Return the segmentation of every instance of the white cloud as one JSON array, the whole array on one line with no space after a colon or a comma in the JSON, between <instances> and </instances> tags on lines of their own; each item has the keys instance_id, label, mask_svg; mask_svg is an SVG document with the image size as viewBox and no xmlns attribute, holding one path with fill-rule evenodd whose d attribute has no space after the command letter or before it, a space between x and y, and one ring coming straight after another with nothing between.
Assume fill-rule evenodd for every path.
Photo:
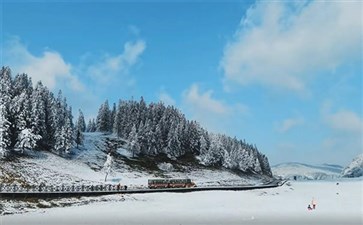
<instances>
[{"instance_id":1,"label":"white cloud","mask_svg":"<svg viewBox=\"0 0 363 225\"><path fill-rule=\"evenodd\" d=\"M59 53L54 51L46 50L42 52L41 56L36 56L32 54L28 51L27 47L22 44L18 38L12 38L7 44L4 51L5 57L5 63L9 65L16 73L26 73L31 76L34 83L40 80L50 89L54 89L58 81L61 81L67 84L67 86L73 90L78 91L83 90L83 86L78 79L72 72L72 66L64 61L63 57Z\"/></svg>"},{"instance_id":2,"label":"white cloud","mask_svg":"<svg viewBox=\"0 0 363 225\"><path fill-rule=\"evenodd\" d=\"M185 91L184 95L184 99L186 103L196 110L196 111L204 113L212 113L220 115L225 115L226 113L227 115L230 110L228 106L222 103L222 102L212 98L213 91L211 90L208 91L204 93L199 93L199 88L197 84L193 84L189 89Z\"/></svg>"},{"instance_id":3,"label":"white cloud","mask_svg":"<svg viewBox=\"0 0 363 225\"><path fill-rule=\"evenodd\" d=\"M341 109L337 110L334 106L333 101L329 100L327 100L322 103L320 112L321 114L322 122L329 127L335 131L340 132L347 132L350 134L359 134L361 137L363 130L363 120L362 116L350 110L345 109Z\"/></svg>"},{"instance_id":4,"label":"white cloud","mask_svg":"<svg viewBox=\"0 0 363 225\"><path fill-rule=\"evenodd\" d=\"M220 65L224 72L226 84L236 82L242 85L253 84L258 84L276 88L281 88L303 93L307 90L306 86L307 82L315 77L320 71L332 71L347 62L362 60L361 56L362 46L362 3L358 1L313 1L305 2L297 1L293 2L287 1L260 1L248 10L237 31L234 40L226 45Z\"/></svg>"},{"instance_id":5,"label":"white cloud","mask_svg":"<svg viewBox=\"0 0 363 225\"><path fill-rule=\"evenodd\" d=\"M363 151L362 141L363 137L363 120L362 115L351 110L340 108L337 109L335 105L332 100L325 100L321 106L321 121L325 128L329 128L329 130L321 141L320 146L321 154L328 156L332 158L337 162L342 162L342 160L347 163L360 152Z\"/></svg>"},{"instance_id":6,"label":"white cloud","mask_svg":"<svg viewBox=\"0 0 363 225\"><path fill-rule=\"evenodd\" d=\"M110 98L110 92L109 85L103 85L115 80L114 85L133 87L135 80L131 75L119 82L118 77L125 78L128 72L138 61L140 56L146 48L145 41L127 42L124 46L124 50L121 54L114 56L107 55L102 58L94 55L90 52L80 56L80 60L79 64L67 62L60 53L46 49L37 55L29 51L27 47L22 43L19 38L9 38L4 44L4 64L11 67L13 74L20 73L27 73L32 79L34 84L40 80L50 89L54 91L61 89L68 100L73 109L77 109L81 108L87 117L97 112L97 108L105 98ZM91 75L94 79L87 79L87 75ZM87 80L83 84L78 77L82 78L82 81Z\"/></svg>"},{"instance_id":7,"label":"white cloud","mask_svg":"<svg viewBox=\"0 0 363 225\"><path fill-rule=\"evenodd\" d=\"M231 132L231 125L235 126L242 121L245 116L249 114L249 107L240 103L234 104L228 104L220 100L216 99L213 95L213 90L209 90L202 92L197 84L193 84L186 90L185 90L182 96L183 100L182 109L194 120L200 122L202 126L206 128L210 131L216 132L229 133Z\"/></svg>"},{"instance_id":8,"label":"white cloud","mask_svg":"<svg viewBox=\"0 0 363 225\"><path fill-rule=\"evenodd\" d=\"M286 119L279 124L278 130L283 133L284 133L290 130L295 127L303 124L304 123L304 119L302 118L290 118Z\"/></svg>"},{"instance_id":9,"label":"white cloud","mask_svg":"<svg viewBox=\"0 0 363 225\"><path fill-rule=\"evenodd\" d=\"M340 111L330 114L325 115L324 121L325 119L326 124L335 130L345 132L358 133L362 134L363 125L363 121L362 118L355 113L347 110L340 110Z\"/></svg>"},{"instance_id":10,"label":"white cloud","mask_svg":"<svg viewBox=\"0 0 363 225\"><path fill-rule=\"evenodd\" d=\"M143 40L139 40L135 42L127 42L124 46L124 50L121 54L114 56L107 55L98 63L91 65L87 68L87 72L94 80L103 84L108 84L114 81L117 77L127 74L130 68L137 62L139 58L146 48L146 44ZM135 82L133 81L127 83L132 84Z\"/></svg>"}]
</instances>

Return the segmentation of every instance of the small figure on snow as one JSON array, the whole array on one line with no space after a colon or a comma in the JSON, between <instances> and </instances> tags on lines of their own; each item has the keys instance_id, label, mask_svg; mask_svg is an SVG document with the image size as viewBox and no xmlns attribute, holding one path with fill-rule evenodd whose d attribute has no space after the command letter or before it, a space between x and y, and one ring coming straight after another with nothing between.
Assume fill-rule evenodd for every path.
<instances>
[{"instance_id":1,"label":"small figure on snow","mask_svg":"<svg viewBox=\"0 0 363 225\"><path fill-rule=\"evenodd\" d=\"M307 208L308 210L312 210L310 203Z\"/></svg>"},{"instance_id":2,"label":"small figure on snow","mask_svg":"<svg viewBox=\"0 0 363 225\"><path fill-rule=\"evenodd\" d=\"M317 202L316 201L314 197L313 196L311 204L314 210L315 209L316 209Z\"/></svg>"}]
</instances>

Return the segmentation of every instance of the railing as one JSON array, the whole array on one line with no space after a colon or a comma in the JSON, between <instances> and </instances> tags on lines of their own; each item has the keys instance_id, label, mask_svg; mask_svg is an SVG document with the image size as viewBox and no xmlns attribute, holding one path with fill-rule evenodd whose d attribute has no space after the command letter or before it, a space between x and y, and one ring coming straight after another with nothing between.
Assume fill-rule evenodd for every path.
<instances>
[{"instance_id":1,"label":"railing","mask_svg":"<svg viewBox=\"0 0 363 225\"><path fill-rule=\"evenodd\" d=\"M0 184L0 197L17 198L37 197L54 198L76 196L94 196L112 194L139 194L155 192L183 192L206 191L215 191L222 190L220 191L233 190L235 191L240 190L247 190L267 188L272 188L277 187L282 185L287 181L281 181L275 180L275 181L256 186L255 185L247 186L210 186L186 188L170 188L154 189L150 189L146 187L142 188L135 188L127 189L127 186L119 185L74 185L68 186L64 185L58 186L48 186L43 184L36 186L29 186L25 187L17 185L8 185Z\"/></svg>"},{"instance_id":2,"label":"railing","mask_svg":"<svg viewBox=\"0 0 363 225\"><path fill-rule=\"evenodd\" d=\"M121 185L72 185L68 186L64 185L58 186L49 186L45 185L31 186L26 186L28 187L21 186L14 184L12 185L0 184L0 193L74 193L81 192L79 193L86 192L114 192L127 190L127 186Z\"/></svg>"}]
</instances>

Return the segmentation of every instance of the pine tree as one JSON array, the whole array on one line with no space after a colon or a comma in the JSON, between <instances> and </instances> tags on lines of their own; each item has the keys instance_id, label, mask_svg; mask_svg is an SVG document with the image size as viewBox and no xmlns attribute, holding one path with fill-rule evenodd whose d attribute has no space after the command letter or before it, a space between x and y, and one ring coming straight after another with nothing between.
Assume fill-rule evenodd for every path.
<instances>
[{"instance_id":1,"label":"pine tree","mask_svg":"<svg viewBox=\"0 0 363 225\"><path fill-rule=\"evenodd\" d=\"M201 155L205 155L208 152L209 148L209 138L207 133L203 133L200 137L199 144L200 142L200 148L199 152Z\"/></svg>"},{"instance_id":2,"label":"pine tree","mask_svg":"<svg viewBox=\"0 0 363 225\"><path fill-rule=\"evenodd\" d=\"M134 124L129 135L129 139L128 137L129 142L129 146L128 146L130 151L132 152L132 156L134 157L140 153L140 147L138 141L138 135L136 130L136 126Z\"/></svg>"},{"instance_id":3,"label":"pine tree","mask_svg":"<svg viewBox=\"0 0 363 225\"><path fill-rule=\"evenodd\" d=\"M76 133L75 142L77 146L75 147L79 148L79 145L83 145L84 137L82 133L79 129L76 129Z\"/></svg>"},{"instance_id":4,"label":"pine tree","mask_svg":"<svg viewBox=\"0 0 363 225\"><path fill-rule=\"evenodd\" d=\"M10 137L9 130L10 124L6 117L7 113L4 101L1 95L0 97L0 157L2 157L6 156L7 151L10 144Z\"/></svg>"},{"instance_id":5,"label":"pine tree","mask_svg":"<svg viewBox=\"0 0 363 225\"><path fill-rule=\"evenodd\" d=\"M168 136L167 142L168 154L169 152L168 156L172 158L180 156L179 152L181 147L181 145L178 134L179 126L174 122L173 122L170 130Z\"/></svg>"},{"instance_id":6,"label":"pine tree","mask_svg":"<svg viewBox=\"0 0 363 225\"><path fill-rule=\"evenodd\" d=\"M115 122L116 116L116 105L114 102L113 107L111 112L110 110L110 120L108 126L108 132L112 132L111 133L113 132L113 127Z\"/></svg>"},{"instance_id":7,"label":"pine tree","mask_svg":"<svg viewBox=\"0 0 363 225\"><path fill-rule=\"evenodd\" d=\"M97 131L102 132L110 132L112 131L111 120L111 112L109 108L108 100L106 100L104 104L102 104L99 110L97 118Z\"/></svg>"},{"instance_id":8,"label":"pine tree","mask_svg":"<svg viewBox=\"0 0 363 225\"><path fill-rule=\"evenodd\" d=\"M10 132L11 132L11 147L14 147L17 143L20 137L21 132L25 129L31 129L31 95L33 91L32 83L30 78L25 74L17 74L13 83L13 98L10 105L10 112L12 116L10 118L12 124Z\"/></svg>"},{"instance_id":9,"label":"pine tree","mask_svg":"<svg viewBox=\"0 0 363 225\"><path fill-rule=\"evenodd\" d=\"M46 118L45 113L46 107L44 103L43 98L44 87L42 83L38 82L32 96L32 116L31 114L32 129L35 133L36 135L45 136L46 126Z\"/></svg>"},{"instance_id":10,"label":"pine tree","mask_svg":"<svg viewBox=\"0 0 363 225\"><path fill-rule=\"evenodd\" d=\"M79 116L77 122L76 130L79 130L81 132L85 132L86 130L86 126L84 116L82 111L81 110L80 108L79 111Z\"/></svg>"},{"instance_id":11,"label":"pine tree","mask_svg":"<svg viewBox=\"0 0 363 225\"><path fill-rule=\"evenodd\" d=\"M0 95L2 99L2 104L4 104L6 108L7 111L13 95L13 88L11 75L11 71L9 67L2 67L1 71L0 72Z\"/></svg>"},{"instance_id":12,"label":"pine tree","mask_svg":"<svg viewBox=\"0 0 363 225\"><path fill-rule=\"evenodd\" d=\"M95 121L94 119L89 119L89 121L87 125L86 132L95 132L97 130L96 126Z\"/></svg>"}]
</instances>

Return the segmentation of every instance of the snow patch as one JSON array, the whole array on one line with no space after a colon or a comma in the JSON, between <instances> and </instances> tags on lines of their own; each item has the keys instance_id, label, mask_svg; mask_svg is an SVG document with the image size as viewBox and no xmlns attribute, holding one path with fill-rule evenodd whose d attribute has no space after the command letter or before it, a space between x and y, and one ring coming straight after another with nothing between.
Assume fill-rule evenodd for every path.
<instances>
[{"instance_id":1,"label":"snow patch","mask_svg":"<svg viewBox=\"0 0 363 225\"><path fill-rule=\"evenodd\" d=\"M118 150L117 148L117 153L128 158L131 158L132 157L132 153L129 151L123 148L119 148Z\"/></svg>"}]
</instances>

